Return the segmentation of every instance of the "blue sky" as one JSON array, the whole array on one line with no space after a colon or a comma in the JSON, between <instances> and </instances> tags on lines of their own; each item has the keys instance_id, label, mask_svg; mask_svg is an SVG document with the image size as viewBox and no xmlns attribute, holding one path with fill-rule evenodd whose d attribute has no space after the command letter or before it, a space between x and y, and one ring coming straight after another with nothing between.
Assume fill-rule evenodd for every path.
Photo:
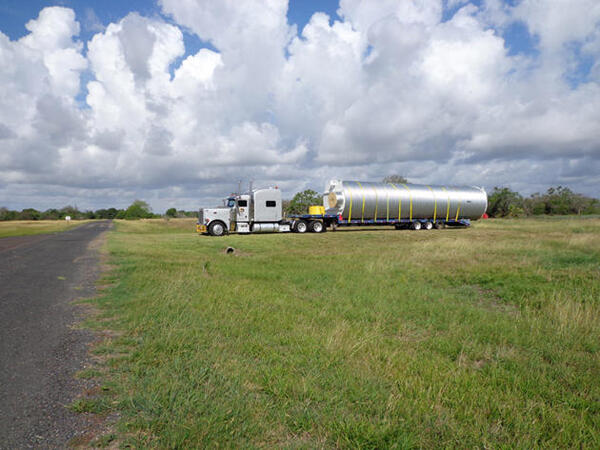
<instances>
[{"instance_id":1,"label":"blue sky","mask_svg":"<svg viewBox=\"0 0 600 450\"><path fill-rule=\"evenodd\" d=\"M91 19L95 16L101 24L105 26L109 23L118 21L132 11L136 11L145 16L153 16L161 13L156 2L144 0L124 0L79 1L67 0L57 1L35 0L3 0L0 4L0 30L14 40L19 38L26 34L25 23L36 16L42 8L49 6L65 6L74 10L82 25L81 38L86 41L99 30L94 28ZM288 20L291 24L297 24L301 30L308 21L315 11L325 12L333 19L337 18L338 0L293 0L289 3ZM202 45L194 36L188 34L190 45L190 52Z\"/></svg>"},{"instance_id":2,"label":"blue sky","mask_svg":"<svg viewBox=\"0 0 600 450\"><path fill-rule=\"evenodd\" d=\"M80 40L87 41L100 30L95 26L99 24L105 26L112 22L118 21L130 12L135 11L144 16L150 17L161 14L156 2L141 0L123 0L82 1L64 0L58 1L36 0L3 0L0 6L0 30L14 40L26 35L25 23L37 15L42 8L49 6L65 6L74 10L81 25ZM297 24L299 33L315 12L326 12L332 21L340 18L337 16L338 0L291 0L289 3L288 20L290 24ZM535 54L536 41L535 37L530 35L526 26L523 22L516 22L501 32L505 39L507 48L511 54ZM192 33L185 32L186 54L194 53L200 48L211 45L202 42ZM461 5L444 9L444 19L451 18ZM476 5L481 5L481 0L471 2ZM506 4L515 4L513 1Z\"/></svg>"},{"instance_id":3,"label":"blue sky","mask_svg":"<svg viewBox=\"0 0 600 450\"><path fill-rule=\"evenodd\" d=\"M125 206L138 197L148 201L158 212L172 206L187 210L215 201L242 180L254 179L256 185L275 184L291 194L307 187L319 191L329 178L378 180L391 173L403 174L414 182L511 187L528 195L561 184L590 195L600 196L600 3L596 0L540 3L536 0L396 0L292 1L281 0L236 0L88 1L3 0L0 4L0 30L11 40L0 40L0 78L4 91L0 99L0 206L41 208L76 204L83 208ZM308 23L315 12L326 12L329 22L320 17ZM31 32L24 27L31 20Z\"/></svg>"}]
</instances>

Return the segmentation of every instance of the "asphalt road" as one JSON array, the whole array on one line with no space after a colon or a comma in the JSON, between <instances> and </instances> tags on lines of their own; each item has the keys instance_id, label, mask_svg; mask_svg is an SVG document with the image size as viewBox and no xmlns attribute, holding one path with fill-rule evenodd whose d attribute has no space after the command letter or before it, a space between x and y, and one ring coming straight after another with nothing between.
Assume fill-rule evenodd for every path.
<instances>
[{"instance_id":1,"label":"asphalt road","mask_svg":"<svg viewBox=\"0 0 600 450\"><path fill-rule=\"evenodd\" d=\"M108 221L88 223L64 233L0 239L0 448L64 448L72 438L81 434L87 419L65 408L82 389L82 382L74 378L75 372L83 368L87 358L87 346L92 340L92 334L73 327L81 311L71 302L75 299L94 295L94 284L99 274L98 253L92 242L112 225Z\"/></svg>"}]
</instances>

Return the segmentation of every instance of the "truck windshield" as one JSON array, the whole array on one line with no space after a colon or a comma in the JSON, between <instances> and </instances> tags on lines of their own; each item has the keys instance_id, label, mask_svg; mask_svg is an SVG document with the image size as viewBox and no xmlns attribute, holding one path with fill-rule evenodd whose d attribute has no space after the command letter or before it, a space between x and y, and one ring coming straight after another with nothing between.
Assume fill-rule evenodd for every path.
<instances>
[{"instance_id":1,"label":"truck windshield","mask_svg":"<svg viewBox=\"0 0 600 450\"><path fill-rule=\"evenodd\" d=\"M231 208L234 207L235 207L235 199L233 198L229 198L227 203L227 207Z\"/></svg>"}]
</instances>

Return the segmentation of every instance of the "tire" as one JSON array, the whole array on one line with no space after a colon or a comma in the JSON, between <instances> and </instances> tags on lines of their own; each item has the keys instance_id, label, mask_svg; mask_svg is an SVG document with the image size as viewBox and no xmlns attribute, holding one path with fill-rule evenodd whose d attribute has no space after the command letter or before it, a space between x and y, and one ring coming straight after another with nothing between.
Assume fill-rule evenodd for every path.
<instances>
[{"instance_id":1,"label":"tire","mask_svg":"<svg viewBox=\"0 0 600 450\"><path fill-rule=\"evenodd\" d=\"M416 221L412 223L411 228L414 230L419 230L423 227L422 226L421 222L417 221Z\"/></svg>"},{"instance_id":2,"label":"tire","mask_svg":"<svg viewBox=\"0 0 600 450\"><path fill-rule=\"evenodd\" d=\"M428 221L426 223L425 221L424 228L426 230L430 230L434 227L433 226L432 222Z\"/></svg>"},{"instance_id":3,"label":"tire","mask_svg":"<svg viewBox=\"0 0 600 450\"><path fill-rule=\"evenodd\" d=\"M222 236L226 233L226 229L225 225L221 222L219 221L215 221L210 224L208 228L208 231L211 236Z\"/></svg>"},{"instance_id":4,"label":"tire","mask_svg":"<svg viewBox=\"0 0 600 450\"><path fill-rule=\"evenodd\" d=\"M322 221L314 220L315 221L311 221L309 225L309 229L311 232L320 233L324 232L325 228L323 223Z\"/></svg>"},{"instance_id":5,"label":"tire","mask_svg":"<svg viewBox=\"0 0 600 450\"><path fill-rule=\"evenodd\" d=\"M437 222L434 224L434 228L437 229L443 229L444 227L444 223L442 222Z\"/></svg>"},{"instance_id":6,"label":"tire","mask_svg":"<svg viewBox=\"0 0 600 450\"><path fill-rule=\"evenodd\" d=\"M307 221L301 220L297 222L294 227L294 231L298 233L304 233L308 230L308 226L306 222Z\"/></svg>"}]
</instances>

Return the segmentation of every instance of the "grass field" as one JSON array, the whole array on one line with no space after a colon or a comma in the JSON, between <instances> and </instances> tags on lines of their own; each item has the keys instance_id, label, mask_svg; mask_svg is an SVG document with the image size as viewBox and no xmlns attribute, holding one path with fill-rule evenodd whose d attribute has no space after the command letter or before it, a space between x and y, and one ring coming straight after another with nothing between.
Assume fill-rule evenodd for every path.
<instances>
[{"instance_id":1,"label":"grass field","mask_svg":"<svg viewBox=\"0 0 600 450\"><path fill-rule=\"evenodd\" d=\"M117 410L122 416L113 433L93 442L99 445L115 439L123 445L187 448L211 446L308 448L321 447L394 448L600 447L600 220L571 218L558 220L489 220L476 223L471 229L408 231L356 229L320 234L282 234L212 237L194 235L192 220L118 222L106 245L112 269L106 276L104 295L92 301L102 312L88 325L105 333L106 339L94 348L100 366L79 376L100 378L103 393L82 398L72 408L104 414ZM233 255L223 252L228 245L238 249Z\"/></svg>"},{"instance_id":2,"label":"grass field","mask_svg":"<svg viewBox=\"0 0 600 450\"><path fill-rule=\"evenodd\" d=\"M86 220L72 221L68 222L64 220L38 220L34 221L6 221L0 222L0 238L16 236L43 234L65 231L87 222Z\"/></svg>"}]
</instances>

